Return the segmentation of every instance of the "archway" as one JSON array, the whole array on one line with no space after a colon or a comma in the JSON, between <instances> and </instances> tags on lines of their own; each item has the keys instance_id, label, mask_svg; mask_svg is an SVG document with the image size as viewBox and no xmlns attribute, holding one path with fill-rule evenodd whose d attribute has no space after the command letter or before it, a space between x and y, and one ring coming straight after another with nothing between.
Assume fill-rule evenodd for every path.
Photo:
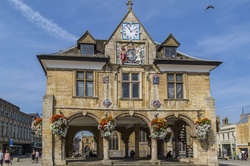
<instances>
[{"instance_id":1,"label":"archway","mask_svg":"<svg viewBox=\"0 0 250 166\"><path fill-rule=\"evenodd\" d=\"M90 143L85 141L85 145L90 144L90 148L95 149L98 157L101 158L103 154L101 152L100 146L102 146L102 141L100 141L99 136L99 132L97 127L98 125L98 119L95 115L91 114L83 115L82 113L78 113L69 117L69 126L68 133L67 133L65 145L66 157L71 157L75 155L73 152L74 148L74 141L76 134L82 131L87 131L93 134L92 135L90 139L94 138L93 139L93 142L95 142L95 144ZM83 155L84 151L83 152L83 147L85 146L83 142L81 142L81 146L84 146L80 148L80 154Z\"/></svg>"},{"instance_id":2,"label":"archway","mask_svg":"<svg viewBox=\"0 0 250 166\"><path fill-rule=\"evenodd\" d=\"M138 159L140 159L150 157L151 152L150 143L150 139L149 137L150 133L149 126L150 122L148 118L147 117L140 114L133 114L125 113L123 114L118 115L115 117L116 121L116 131L120 133L120 141L121 141L119 149L121 153L120 152L121 156L114 156L112 157L117 157L132 158L131 155L133 154L129 153L133 150L135 154L133 158Z\"/></svg>"},{"instance_id":3,"label":"archway","mask_svg":"<svg viewBox=\"0 0 250 166\"><path fill-rule=\"evenodd\" d=\"M169 150L170 150L173 152L173 156L174 158L185 157L193 157L193 139L197 138L196 137L194 131L194 124L193 122L188 116L181 114L177 116L176 116L173 114L166 117L164 118L168 120L168 125L171 129L173 133L172 132L172 137L171 142L167 143L169 144L168 147L170 147L172 146L172 150L170 149L162 151L161 153L163 153L166 155Z\"/></svg>"}]
</instances>

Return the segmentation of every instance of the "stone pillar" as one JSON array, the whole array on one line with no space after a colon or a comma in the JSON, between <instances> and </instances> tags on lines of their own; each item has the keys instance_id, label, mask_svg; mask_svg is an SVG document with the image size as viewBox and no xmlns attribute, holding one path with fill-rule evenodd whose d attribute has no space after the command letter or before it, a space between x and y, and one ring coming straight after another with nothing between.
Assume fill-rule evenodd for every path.
<instances>
[{"instance_id":1,"label":"stone pillar","mask_svg":"<svg viewBox=\"0 0 250 166\"><path fill-rule=\"evenodd\" d=\"M174 136L175 140L175 158L178 158L180 155L179 142L179 129L175 130L175 138Z\"/></svg>"},{"instance_id":2,"label":"stone pillar","mask_svg":"<svg viewBox=\"0 0 250 166\"><path fill-rule=\"evenodd\" d=\"M217 148L218 148L217 140L216 125L216 118L215 103L214 99L211 97L207 97L209 98L206 98L205 116L208 118L210 118L212 123L212 129L209 133L208 140L207 138L208 143L207 147L208 145L209 148L206 154L207 154L207 164L209 164L211 166L218 166Z\"/></svg>"},{"instance_id":3,"label":"stone pillar","mask_svg":"<svg viewBox=\"0 0 250 166\"><path fill-rule=\"evenodd\" d=\"M134 124L135 139L135 159L138 159L139 157L139 136L140 132L139 134L140 130L140 124Z\"/></svg>"},{"instance_id":4,"label":"stone pillar","mask_svg":"<svg viewBox=\"0 0 250 166\"><path fill-rule=\"evenodd\" d=\"M161 146L160 150L161 158L165 158L165 154L164 153L165 149L164 144L164 140L160 140L160 148Z\"/></svg>"},{"instance_id":5,"label":"stone pillar","mask_svg":"<svg viewBox=\"0 0 250 166\"><path fill-rule=\"evenodd\" d=\"M109 157L109 138L104 138L103 141L103 151L104 155L102 163L104 164L102 165L112 165L112 163Z\"/></svg>"},{"instance_id":6,"label":"stone pillar","mask_svg":"<svg viewBox=\"0 0 250 166\"><path fill-rule=\"evenodd\" d=\"M98 145L98 159L103 159L104 155L103 157L103 137L102 137L100 132L98 132L98 140L99 138Z\"/></svg>"},{"instance_id":7,"label":"stone pillar","mask_svg":"<svg viewBox=\"0 0 250 166\"><path fill-rule=\"evenodd\" d=\"M160 161L158 160L157 153L157 139L155 138L151 138L151 163L154 164L159 164Z\"/></svg>"},{"instance_id":8,"label":"stone pillar","mask_svg":"<svg viewBox=\"0 0 250 166\"><path fill-rule=\"evenodd\" d=\"M125 158L129 158L128 154L129 150L129 140L127 139L124 141L125 145Z\"/></svg>"},{"instance_id":9,"label":"stone pillar","mask_svg":"<svg viewBox=\"0 0 250 166\"><path fill-rule=\"evenodd\" d=\"M54 98L54 96L52 95L47 95L43 97L43 123L42 128L43 132L42 137L42 144L43 154L41 166L53 166L54 164L54 160L53 162L54 156L54 154L52 140L52 132L50 128L50 118L53 114Z\"/></svg>"},{"instance_id":10,"label":"stone pillar","mask_svg":"<svg viewBox=\"0 0 250 166\"><path fill-rule=\"evenodd\" d=\"M118 107L118 69L120 65L118 64L113 64L112 66L112 70L114 74L113 81L114 82L109 81L109 84L113 83L112 84L112 86L109 86L111 91L113 92L113 107L116 108Z\"/></svg>"},{"instance_id":11,"label":"stone pillar","mask_svg":"<svg viewBox=\"0 0 250 166\"><path fill-rule=\"evenodd\" d=\"M68 132L66 140L67 140L65 146L66 150L65 148L66 155L65 153L66 157L72 157L73 155L73 146L72 148L74 136L76 134L73 134L72 130L68 130Z\"/></svg>"},{"instance_id":12,"label":"stone pillar","mask_svg":"<svg viewBox=\"0 0 250 166\"><path fill-rule=\"evenodd\" d=\"M108 138L104 138L103 141L103 151L104 155L103 160L109 160L110 159L109 156L109 139Z\"/></svg>"},{"instance_id":13,"label":"stone pillar","mask_svg":"<svg viewBox=\"0 0 250 166\"><path fill-rule=\"evenodd\" d=\"M65 145L64 147L65 142L65 138L62 137L57 135L54 135L53 140L54 138L53 144L54 142L54 150L53 148L54 154L54 161L55 165L66 165L65 154L64 155L65 149Z\"/></svg>"}]
</instances>

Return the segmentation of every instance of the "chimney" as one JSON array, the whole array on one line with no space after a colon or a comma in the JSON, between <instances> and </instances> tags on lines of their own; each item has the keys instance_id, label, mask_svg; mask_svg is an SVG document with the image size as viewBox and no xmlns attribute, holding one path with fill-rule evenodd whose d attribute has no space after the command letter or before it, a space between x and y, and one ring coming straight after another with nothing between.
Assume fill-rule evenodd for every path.
<instances>
[{"instance_id":1,"label":"chimney","mask_svg":"<svg viewBox=\"0 0 250 166\"><path fill-rule=\"evenodd\" d=\"M222 120L222 125L228 125L228 118L227 117L223 119Z\"/></svg>"}]
</instances>

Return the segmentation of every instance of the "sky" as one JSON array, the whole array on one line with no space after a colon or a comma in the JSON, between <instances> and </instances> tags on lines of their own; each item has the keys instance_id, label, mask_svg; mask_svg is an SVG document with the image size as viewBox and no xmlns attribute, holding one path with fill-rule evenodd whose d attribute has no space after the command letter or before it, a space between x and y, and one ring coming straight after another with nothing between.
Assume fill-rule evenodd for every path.
<instances>
[{"instance_id":1,"label":"sky","mask_svg":"<svg viewBox=\"0 0 250 166\"><path fill-rule=\"evenodd\" d=\"M54 53L71 47L75 45L77 40L88 30L95 39L108 39L127 13L128 10L126 4L127 0L27 0L1 0L0 10L0 98L20 107L20 111L27 113L42 113L42 103L46 88L46 76L37 58L37 55ZM250 113L250 76L249 72L250 68L250 0L138 0L134 0L133 11L155 42L162 43L171 32L181 45L177 50L194 57L209 60L217 60L223 62L220 66L211 71L211 95L215 100L216 114L222 118L229 117L229 123L236 123L240 120L240 116L243 106L245 112ZM215 7L205 10L210 4Z\"/></svg>"}]
</instances>

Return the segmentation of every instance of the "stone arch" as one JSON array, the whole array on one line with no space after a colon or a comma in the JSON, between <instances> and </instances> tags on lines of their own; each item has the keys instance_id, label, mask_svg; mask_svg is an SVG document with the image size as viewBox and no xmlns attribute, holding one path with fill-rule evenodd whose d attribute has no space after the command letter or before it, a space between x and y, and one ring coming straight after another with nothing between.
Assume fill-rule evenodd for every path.
<instances>
[{"instance_id":1,"label":"stone arch","mask_svg":"<svg viewBox=\"0 0 250 166\"><path fill-rule=\"evenodd\" d=\"M148 117L145 115L139 113L135 113L132 111L128 111L130 112L122 113L114 115L114 117L116 120L116 125L117 123L116 130L120 133L121 137L121 140L124 144L124 156L125 158L129 157L129 152L132 148L133 151L134 149L136 153L135 158L139 160L140 148L144 148L142 146L135 142L134 139L139 140L139 137L140 131L145 131L147 138L150 133L150 130L148 130L150 125L150 121ZM149 155L150 154L150 150L147 151L149 152L141 150L144 152ZM128 143L131 141L132 141L133 145ZM131 138L131 134L134 133L134 134ZM123 120L123 123L119 124L119 122L122 122ZM129 123L126 123L126 119L127 121Z\"/></svg>"},{"instance_id":2,"label":"stone arch","mask_svg":"<svg viewBox=\"0 0 250 166\"><path fill-rule=\"evenodd\" d=\"M131 115L130 113L122 113L114 117L115 119L125 117L130 116L134 117L132 116L137 117L141 119L144 120L145 123L149 126L150 126L150 121L148 117L138 113L135 113Z\"/></svg>"},{"instance_id":3,"label":"stone arch","mask_svg":"<svg viewBox=\"0 0 250 166\"><path fill-rule=\"evenodd\" d=\"M76 118L84 116L93 118L97 123L100 119L100 118L92 113L85 111L81 112L79 112L75 113L68 117L69 121L71 121L75 119Z\"/></svg>"},{"instance_id":4,"label":"stone arch","mask_svg":"<svg viewBox=\"0 0 250 166\"><path fill-rule=\"evenodd\" d=\"M71 146L73 142L72 142L75 135L80 131L85 130L91 132L96 143L99 144L101 143L102 144L99 139L99 134L100 134L98 129L96 125L90 124L89 126L85 125L79 125L73 126L75 125L70 125L67 136L66 137L66 146L65 144L66 150L66 156L72 156L72 150ZM73 113L68 117L69 123L72 122L78 118L84 118L82 117L90 118L94 121L92 122L95 123L98 125L99 119L99 117L94 114L90 112L84 111L80 111ZM80 122L83 123L85 122Z\"/></svg>"},{"instance_id":5,"label":"stone arch","mask_svg":"<svg viewBox=\"0 0 250 166\"><path fill-rule=\"evenodd\" d=\"M186 115L184 114L179 114L177 118L175 115L176 114L172 114L168 115L164 118L167 119L172 119L173 118L177 120L177 119L182 120L187 123L190 127L190 128L194 129L195 127L195 125L192 119ZM195 135L194 130L191 130L193 137Z\"/></svg>"}]
</instances>

